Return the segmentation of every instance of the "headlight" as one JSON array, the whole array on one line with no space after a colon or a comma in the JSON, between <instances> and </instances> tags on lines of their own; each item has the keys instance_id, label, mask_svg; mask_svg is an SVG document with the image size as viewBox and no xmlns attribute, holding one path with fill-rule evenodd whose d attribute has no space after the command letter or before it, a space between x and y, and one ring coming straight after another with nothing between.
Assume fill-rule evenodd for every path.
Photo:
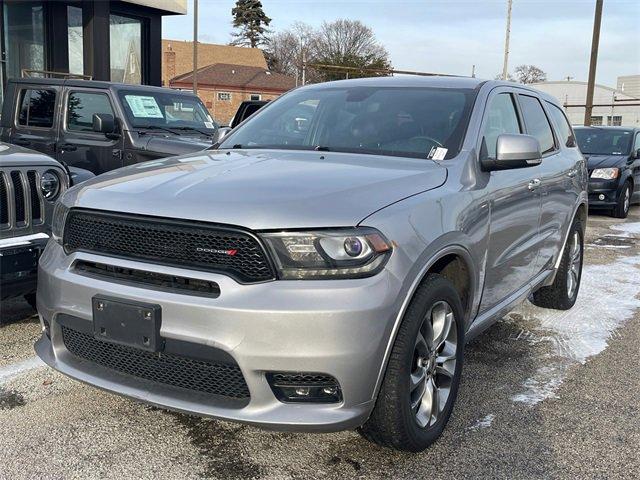
<instances>
[{"instance_id":1,"label":"headlight","mask_svg":"<svg viewBox=\"0 0 640 480\"><path fill-rule=\"evenodd\" d=\"M52 222L52 238L61 245L63 244L63 238L64 228L67 216L69 212L69 207L66 206L60 201L55 204Z\"/></svg>"},{"instance_id":2,"label":"headlight","mask_svg":"<svg viewBox=\"0 0 640 480\"><path fill-rule=\"evenodd\" d=\"M591 174L591 178L598 179L605 179L609 180L616 179L619 174L619 168L599 168L593 170Z\"/></svg>"},{"instance_id":3,"label":"headlight","mask_svg":"<svg viewBox=\"0 0 640 480\"><path fill-rule=\"evenodd\" d=\"M58 174L52 170L47 170L42 176L40 182L40 186L43 197L48 200L51 201L55 200L60 192L60 187L61 183Z\"/></svg>"},{"instance_id":4,"label":"headlight","mask_svg":"<svg viewBox=\"0 0 640 480\"><path fill-rule=\"evenodd\" d=\"M301 232L286 232L262 234L274 256L281 279L361 278L374 275L382 269L391 253L392 247L380 232L371 228L324 230Z\"/></svg>"}]
</instances>

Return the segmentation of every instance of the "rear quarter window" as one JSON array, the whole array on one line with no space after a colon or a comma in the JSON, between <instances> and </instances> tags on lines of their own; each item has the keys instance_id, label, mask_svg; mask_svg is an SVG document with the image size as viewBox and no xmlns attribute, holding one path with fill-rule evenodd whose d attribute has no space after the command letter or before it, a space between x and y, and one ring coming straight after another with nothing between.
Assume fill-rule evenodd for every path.
<instances>
[{"instance_id":1,"label":"rear quarter window","mask_svg":"<svg viewBox=\"0 0 640 480\"><path fill-rule=\"evenodd\" d=\"M24 89L20 91L19 100L18 125L23 126L42 128L52 128L54 121L54 115L56 99L56 92L53 90L39 89Z\"/></svg>"}]
</instances>

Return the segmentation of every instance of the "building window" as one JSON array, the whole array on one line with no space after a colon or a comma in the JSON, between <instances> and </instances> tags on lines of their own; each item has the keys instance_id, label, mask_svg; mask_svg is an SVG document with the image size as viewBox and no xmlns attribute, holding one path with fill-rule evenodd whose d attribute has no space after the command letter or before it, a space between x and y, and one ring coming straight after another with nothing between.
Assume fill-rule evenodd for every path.
<instances>
[{"instance_id":1,"label":"building window","mask_svg":"<svg viewBox=\"0 0 640 480\"><path fill-rule=\"evenodd\" d=\"M67 105L67 129L73 131L93 132L93 114L107 114L114 115L108 96L102 93L94 93L74 92L69 95Z\"/></svg>"},{"instance_id":2,"label":"building window","mask_svg":"<svg viewBox=\"0 0 640 480\"><path fill-rule=\"evenodd\" d=\"M610 126L621 126L622 124L622 116L607 116L607 125Z\"/></svg>"},{"instance_id":3,"label":"building window","mask_svg":"<svg viewBox=\"0 0 640 480\"><path fill-rule=\"evenodd\" d=\"M110 59L111 81L132 84L142 84L142 20L113 14L110 17Z\"/></svg>"},{"instance_id":4,"label":"building window","mask_svg":"<svg viewBox=\"0 0 640 480\"><path fill-rule=\"evenodd\" d=\"M7 78L13 77L20 78L22 69L45 70L46 66L44 42L44 9L43 2L4 2L3 8L4 14L3 23L6 71Z\"/></svg>"},{"instance_id":5,"label":"building window","mask_svg":"<svg viewBox=\"0 0 640 480\"><path fill-rule=\"evenodd\" d=\"M218 91L217 96L218 101L230 101L232 97L231 93L227 92L219 92Z\"/></svg>"},{"instance_id":6,"label":"building window","mask_svg":"<svg viewBox=\"0 0 640 480\"><path fill-rule=\"evenodd\" d=\"M69 73L82 75L84 71L83 62L83 25L82 8L74 6L67 6L68 41Z\"/></svg>"},{"instance_id":7,"label":"building window","mask_svg":"<svg viewBox=\"0 0 640 480\"><path fill-rule=\"evenodd\" d=\"M56 96L56 92L52 90L43 90L23 89L20 93L18 124L23 126L45 128L52 128L54 119L54 115Z\"/></svg>"},{"instance_id":8,"label":"building window","mask_svg":"<svg viewBox=\"0 0 640 480\"><path fill-rule=\"evenodd\" d=\"M250 95L250 100L253 101L260 101L261 99L261 94L255 94L255 93Z\"/></svg>"},{"instance_id":9,"label":"building window","mask_svg":"<svg viewBox=\"0 0 640 480\"><path fill-rule=\"evenodd\" d=\"M600 126L602 125L603 117L601 116L592 116L591 119L591 126Z\"/></svg>"}]
</instances>

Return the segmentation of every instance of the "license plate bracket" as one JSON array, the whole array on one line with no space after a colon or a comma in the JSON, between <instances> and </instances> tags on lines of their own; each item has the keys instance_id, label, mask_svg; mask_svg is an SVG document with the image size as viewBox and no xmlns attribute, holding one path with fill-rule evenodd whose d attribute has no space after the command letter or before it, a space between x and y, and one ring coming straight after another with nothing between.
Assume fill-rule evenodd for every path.
<instances>
[{"instance_id":1,"label":"license plate bracket","mask_svg":"<svg viewBox=\"0 0 640 480\"><path fill-rule=\"evenodd\" d=\"M161 317L161 309L160 305L141 302L137 302L97 295L92 298L94 337L101 341L109 342L155 352L160 351L162 344L160 335Z\"/></svg>"}]
</instances>

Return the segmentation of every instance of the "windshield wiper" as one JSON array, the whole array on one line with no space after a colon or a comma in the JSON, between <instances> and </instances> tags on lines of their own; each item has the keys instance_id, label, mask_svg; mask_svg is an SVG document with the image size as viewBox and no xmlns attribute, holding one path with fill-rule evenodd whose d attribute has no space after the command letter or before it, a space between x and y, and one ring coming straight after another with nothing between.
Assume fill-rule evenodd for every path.
<instances>
[{"instance_id":1,"label":"windshield wiper","mask_svg":"<svg viewBox=\"0 0 640 480\"><path fill-rule=\"evenodd\" d=\"M171 127L175 130L190 131L195 131L207 136L211 137L213 134L197 128L193 127L186 126L182 126L180 127Z\"/></svg>"},{"instance_id":2,"label":"windshield wiper","mask_svg":"<svg viewBox=\"0 0 640 480\"><path fill-rule=\"evenodd\" d=\"M315 152L316 151L324 151L328 152L331 151L329 147L318 145L314 147Z\"/></svg>"},{"instance_id":3,"label":"windshield wiper","mask_svg":"<svg viewBox=\"0 0 640 480\"><path fill-rule=\"evenodd\" d=\"M147 125L149 126L140 127L138 128L153 130L160 130L165 131L171 133L175 135L179 135L180 134L168 128L163 127L155 125ZM148 132L138 132L143 134Z\"/></svg>"}]
</instances>

